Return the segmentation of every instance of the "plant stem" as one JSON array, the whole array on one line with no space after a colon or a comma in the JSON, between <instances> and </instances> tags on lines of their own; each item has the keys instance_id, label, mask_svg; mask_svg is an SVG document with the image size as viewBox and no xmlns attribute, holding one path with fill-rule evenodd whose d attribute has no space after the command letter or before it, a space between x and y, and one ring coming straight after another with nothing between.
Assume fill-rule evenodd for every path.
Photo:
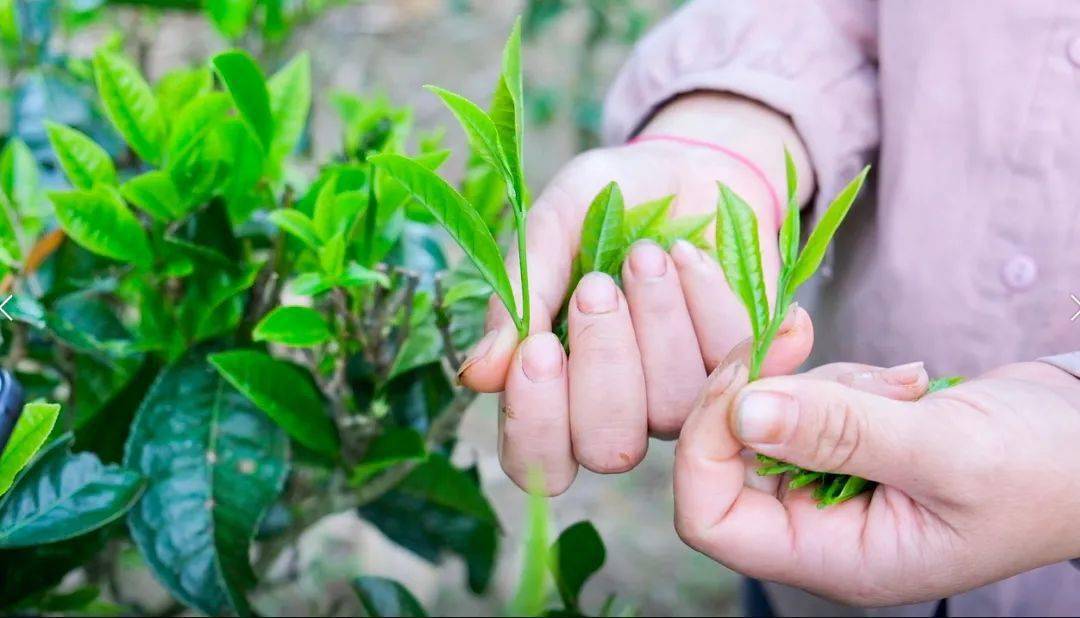
<instances>
[{"instance_id":1,"label":"plant stem","mask_svg":"<svg viewBox=\"0 0 1080 618\"><path fill-rule=\"evenodd\" d=\"M519 340L523 340L528 336L531 320L530 293L527 260L526 235L526 219L523 208L515 210L519 264L522 296L522 314L517 324Z\"/></svg>"}]
</instances>

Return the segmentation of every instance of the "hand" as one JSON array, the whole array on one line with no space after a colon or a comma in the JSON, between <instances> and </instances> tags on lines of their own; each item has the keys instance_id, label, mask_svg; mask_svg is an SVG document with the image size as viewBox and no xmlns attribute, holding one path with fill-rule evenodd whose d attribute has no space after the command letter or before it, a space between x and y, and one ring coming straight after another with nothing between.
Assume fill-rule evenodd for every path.
<instances>
[{"instance_id":1,"label":"hand","mask_svg":"<svg viewBox=\"0 0 1080 618\"><path fill-rule=\"evenodd\" d=\"M868 606L893 605L941 598L1041 566L1080 556L1080 537L1074 529L1080 513L1080 449L1080 381L1042 362L1009 365L962 384L907 403L853 389L855 383L873 379L874 373L855 375L839 383L818 378L837 373L836 366L826 366L803 375L765 379L747 386L745 366L734 362L711 377L677 444L675 472L676 529L688 545L749 576L790 584L845 603ZM744 447L806 468L858 475L882 483L872 492L823 510L816 507L808 488L773 493L745 486L746 464L739 455Z\"/></svg>"},{"instance_id":2,"label":"hand","mask_svg":"<svg viewBox=\"0 0 1080 618\"><path fill-rule=\"evenodd\" d=\"M487 319L488 332L461 367L460 381L483 393L503 390L500 419L500 459L507 474L524 488L533 465L541 469L550 494L559 494L571 484L579 463L596 472L611 473L629 470L645 456L648 434L675 437L707 375L751 329L744 310L729 289L716 261L688 243L678 243L669 255L653 242L635 244L623 268L621 291L610 277L596 273L585 275L568 304L570 358L566 358L551 328L566 296L584 215L595 194L611 180L619 183L629 206L676 192L676 215L714 211L717 197L717 179L727 183L759 209L766 270L772 282L778 269L774 215L765 185L742 164L714 151L666 142L646 142L585 153L567 165L537 199L529 214L527 246L533 313L530 336L519 346L512 319L495 299ZM777 164L782 164L780 140L767 140ZM508 259L511 272L517 272L515 250ZM673 122L664 113L657 121L661 127ZM755 107L739 113L774 114Z\"/></svg>"}]
</instances>

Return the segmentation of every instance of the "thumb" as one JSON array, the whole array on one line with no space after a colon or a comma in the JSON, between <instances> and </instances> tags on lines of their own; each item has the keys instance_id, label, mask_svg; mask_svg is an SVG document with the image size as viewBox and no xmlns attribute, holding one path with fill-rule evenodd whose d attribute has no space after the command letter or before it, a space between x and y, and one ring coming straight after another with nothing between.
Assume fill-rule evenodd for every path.
<instances>
[{"instance_id":1,"label":"thumb","mask_svg":"<svg viewBox=\"0 0 1080 618\"><path fill-rule=\"evenodd\" d=\"M733 402L730 417L733 432L740 441L758 453L786 461L810 470L850 474L910 490L928 476L921 468L922 462L938 458L925 457L926 437L937 429L923 405L916 402L904 402L865 392L834 382L796 376L764 379L747 386Z\"/></svg>"}]
</instances>

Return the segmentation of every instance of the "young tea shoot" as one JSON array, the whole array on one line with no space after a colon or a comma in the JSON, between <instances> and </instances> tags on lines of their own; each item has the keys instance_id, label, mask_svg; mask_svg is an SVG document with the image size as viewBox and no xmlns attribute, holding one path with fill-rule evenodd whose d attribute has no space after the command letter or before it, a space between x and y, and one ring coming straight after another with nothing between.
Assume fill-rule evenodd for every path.
<instances>
[{"instance_id":1,"label":"young tea shoot","mask_svg":"<svg viewBox=\"0 0 1080 618\"><path fill-rule=\"evenodd\" d=\"M519 306L497 242L476 205L472 204L437 174L407 158L396 154L382 154L371 160L382 172L397 180L419 203L423 204L446 230L477 268L481 277L491 286L514 320L520 338L527 336L531 317L529 285L526 256L526 239L527 189L522 162L523 120L523 87L521 61L521 29L519 20L515 25L504 50L502 68L488 111L465 97L434 86L426 87L439 97L460 123L474 152L486 163L497 171L503 180L515 223L521 291Z\"/></svg>"}]
</instances>

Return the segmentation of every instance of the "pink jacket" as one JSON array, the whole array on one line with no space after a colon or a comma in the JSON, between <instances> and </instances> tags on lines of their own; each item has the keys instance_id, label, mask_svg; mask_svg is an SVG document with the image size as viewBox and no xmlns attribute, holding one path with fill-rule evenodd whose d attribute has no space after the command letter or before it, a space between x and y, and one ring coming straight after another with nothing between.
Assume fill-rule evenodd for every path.
<instances>
[{"instance_id":1,"label":"pink jacket","mask_svg":"<svg viewBox=\"0 0 1080 618\"><path fill-rule=\"evenodd\" d=\"M831 270L801 302L811 307L818 341L814 363L841 360L887 365L923 359L932 373L973 375L1002 364L1080 350L1080 320L1069 320L1079 308L1069 295L1080 291L1080 2L927 0L917 2L736 0L697 0L678 11L641 42L615 82L607 100L606 135L612 143L627 140L666 100L694 90L728 91L756 99L790 116L810 153L819 189L816 210L868 162L875 163L875 198L857 204L834 249ZM1047 615L1080 613L1080 571L1065 563L1047 567L951 599L952 615ZM870 612L874 615L915 615L932 613L932 604ZM811 606L787 603L793 594L772 594L783 613L806 613ZM1058 361L1080 375L1076 354Z\"/></svg>"}]
</instances>

